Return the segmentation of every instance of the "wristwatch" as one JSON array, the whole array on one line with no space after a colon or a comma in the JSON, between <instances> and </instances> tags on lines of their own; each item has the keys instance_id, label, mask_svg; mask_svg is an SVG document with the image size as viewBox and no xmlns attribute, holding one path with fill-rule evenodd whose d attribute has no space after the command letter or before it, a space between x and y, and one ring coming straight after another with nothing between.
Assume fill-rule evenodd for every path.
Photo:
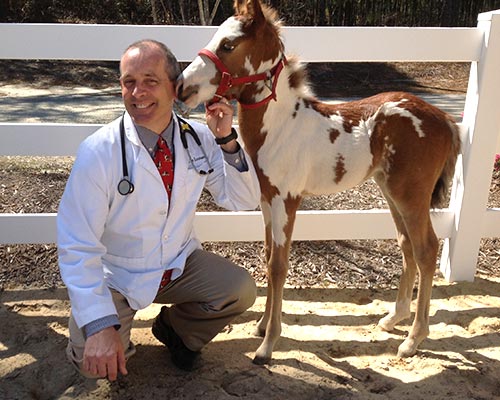
<instances>
[{"instance_id":1,"label":"wristwatch","mask_svg":"<svg viewBox=\"0 0 500 400\"><path fill-rule=\"evenodd\" d=\"M227 136L220 138L215 138L215 142L219 145L223 145L228 143L229 142L234 139L237 139L238 137L237 131L236 131L233 126L231 129L231 133Z\"/></svg>"}]
</instances>

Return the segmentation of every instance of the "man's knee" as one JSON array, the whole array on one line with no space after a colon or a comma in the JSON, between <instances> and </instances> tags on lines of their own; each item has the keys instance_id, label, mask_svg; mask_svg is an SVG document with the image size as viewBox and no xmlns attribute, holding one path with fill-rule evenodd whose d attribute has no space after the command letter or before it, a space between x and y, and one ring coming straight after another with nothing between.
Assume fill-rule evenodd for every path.
<instances>
[{"instance_id":1,"label":"man's knee","mask_svg":"<svg viewBox=\"0 0 500 400\"><path fill-rule=\"evenodd\" d=\"M251 275L244 269L240 268L241 271L239 275L239 279L235 283L233 287L235 291L235 294L239 300L239 305L242 313L243 312L252 306L255 302L257 293L257 289L255 281Z\"/></svg>"}]
</instances>

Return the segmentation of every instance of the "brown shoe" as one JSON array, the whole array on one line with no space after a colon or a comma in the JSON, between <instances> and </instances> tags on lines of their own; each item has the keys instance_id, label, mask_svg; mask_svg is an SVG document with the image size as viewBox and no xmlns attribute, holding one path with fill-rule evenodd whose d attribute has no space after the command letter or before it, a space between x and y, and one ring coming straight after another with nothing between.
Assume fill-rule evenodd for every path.
<instances>
[{"instance_id":1,"label":"brown shoe","mask_svg":"<svg viewBox=\"0 0 500 400\"><path fill-rule=\"evenodd\" d=\"M161 316L164 311L167 307L164 306L154 321L152 327L152 334L169 349L172 362L179 368L186 371L190 371L194 369L195 363L199 356L200 352L196 352L189 349L185 346L182 340L173 329L171 326L164 322Z\"/></svg>"}]
</instances>

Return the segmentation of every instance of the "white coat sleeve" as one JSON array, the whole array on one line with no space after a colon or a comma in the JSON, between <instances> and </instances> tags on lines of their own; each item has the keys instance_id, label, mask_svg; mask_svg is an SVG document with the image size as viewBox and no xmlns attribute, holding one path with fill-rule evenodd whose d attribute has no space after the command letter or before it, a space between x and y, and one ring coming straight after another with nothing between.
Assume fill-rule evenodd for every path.
<instances>
[{"instance_id":1,"label":"white coat sleeve","mask_svg":"<svg viewBox=\"0 0 500 400\"><path fill-rule=\"evenodd\" d=\"M81 144L71 173L60 203L57 217L58 255L61 275L63 281L67 287L71 303L73 315L78 326L81 327L92 321L111 314L116 314L116 309L113 303L110 291L105 282L103 268L102 257L106 250L100 241L104 228L108 212L109 192L104 162L95 154L100 151L92 147L92 139L90 138Z\"/></svg>"},{"instance_id":2,"label":"white coat sleeve","mask_svg":"<svg viewBox=\"0 0 500 400\"><path fill-rule=\"evenodd\" d=\"M212 134L206 126L202 126L205 130L203 137L206 143L204 145L208 152L211 162L214 167L214 172L207 177L206 187L213 197L216 204L231 211L255 210L259 206L260 196L260 188L256 173L250 158L244 151L248 171L241 172L236 168L225 162L223 152L219 145L217 145ZM203 128L196 125L196 131Z\"/></svg>"}]
</instances>

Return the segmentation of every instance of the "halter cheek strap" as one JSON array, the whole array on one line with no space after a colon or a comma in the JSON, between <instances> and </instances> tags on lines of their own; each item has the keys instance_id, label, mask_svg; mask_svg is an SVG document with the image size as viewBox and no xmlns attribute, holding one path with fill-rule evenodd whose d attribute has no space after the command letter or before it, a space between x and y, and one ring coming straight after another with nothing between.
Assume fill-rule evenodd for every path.
<instances>
[{"instance_id":1,"label":"halter cheek strap","mask_svg":"<svg viewBox=\"0 0 500 400\"><path fill-rule=\"evenodd\" d=\"M221 72L221 80L217 89L214 97L211 101L211 103L218 101L232 87L260 81L265 81L274 79L270 88L271 94L262 100L256 103L244 103L240 102L241 106L245 108L256 108L268 103L272 99L276 100L276 88L279 75L287 62L285 55L281 58L277 65L267 72L241 77L233 77L227 68L217 55L205 48L197 54L207 56L215 65L218 71Z\"/></svg>"}]
</instances>

